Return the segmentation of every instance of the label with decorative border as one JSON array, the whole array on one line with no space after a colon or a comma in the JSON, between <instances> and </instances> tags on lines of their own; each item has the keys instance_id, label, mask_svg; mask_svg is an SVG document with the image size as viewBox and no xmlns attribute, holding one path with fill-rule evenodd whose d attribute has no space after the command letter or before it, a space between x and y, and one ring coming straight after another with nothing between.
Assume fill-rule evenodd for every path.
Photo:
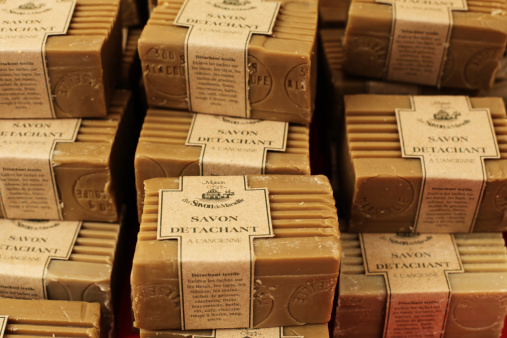
<instances>
[{"instance_id":1,"label":"label with decorative border","mask_svg":"<svg viewBox=\"0 0 507 338\"><path fill-rule=\"evenodd\" d=\"M64 260L69 259L80 229L82 222L54 221L44 221L8 220L0 219L0 297L22 299L47 299L46 285L45 278L49 264L53 259Z\"/></svg>"},{"instance_id":2,"label":"label with decorative border","mask_svg":"<svg viewBox=\"0 0 507 338\"><path fill-rule=\"evenodd\" d=\"M453 234L370 234L362 233L360 237L360 241L364 266L366 275L383 275L386 283L388 298L386 307L383 337L412 337L416 336L433 337L441 337L447 320L451 295L451 286L449 282L449 273L463 273L464 271Z\"/></svg>"},{"instance_id":3,"label":"label with decorative border","mask_svg":"<svg viewBox=\"0 0 507 338\"><path fill-rule=\"evenodd\" d=\"M0 29L0 117L19 118L55 118L55 114L51 92L45 49L46 41L48 36L66 34L69 25L72 17L76 0L35 0L22 2L18 0L5 0L0 6L1 20Z\"/></svg>"},{"instance_id":4,"label":"label with decorative border","mask_svg":"<svg viewBox=\"0 0 507 338\"><path fill-rule=\"evenodd\" d=\"M305 338L301 336L287 336L283 334L283 327L275 327L273 328L245 329L229 329L213 330L211 335L205 336L197 335L193 338Z\"/></svg>"},{"instance_id":5,"label":"label with decorative border","mask_svg":"<svg viewBox=\"0 0 507 338\"><path fill-rule=\"evenodd\" d=\"M414 224L414 232L436 233L441 232L449 233L472 232L484 190L486 177L484 159L500 158L500 154L489 109L473 109L468 97L460 96L411 96L412 109L396 109L396 114L401 145L402 156L408 158L421 158L423 180L420 195L418 209Z\"/></svg>"},{"instance_id":6,"label":"label with decorative border","mask_svg":"<svg viewBox=\"0 0 507 338\"><path fill-rule=\"evenodd\" d=\"M186 142L187 145L197 145L202 147L200 159L200 174L204 176L218 176L237 175L264 174L267 151L285 151L288 132L288 122L269 121L218 116L214 115L194 114L193 119Z\"/></svg>"},{"instance_id":7,"label":"label with decorative border","mask_svg":"<svg viewBox=\"0 0 507 338\"><path fill-rule=\"evenodd\" d=\"M0 120L0 205L5 218L16 219L35 219L58 220L63 218L53 168L52 158L55 147L58 142L75 142L82 119L53 119L51 120Z\"/></svg>"},{"instance_id":8,"label":"label with decorative border","mask_svg":"<svg viewBox=\"0 0 507 338\"><path fill-rule=\"evenodd\" d=\"M453 23L452 10L467 11L467 4L465 0L377 0L375 2L391 4L393 9L393 20L389 51L387 58L386 72L386 80L414 83L436 86L440 84Z\"/></svg>"},{"instance_id":9,"label":"label with decorative border","mask_svg":"<svg viewBox=\"0 0 507 338\"><path fill-rule=\"evenodd\" d=\"M254 266L253 239L273 236L267 188L250 189L245 176L224 176L218 177L200 176L180 178L180 188L176 190L160 190L157 240L177 239L179 248L179 277L182 329L202 329L252 327L253 320L252 315L253 304Z\"/></svg>"},{"instance_id":10,"label":"label with decorative border","mask_svg":"<svg viewBox=\"0 0 507 338\"><path fill-rule=\"evenodd\" d=\"M189 27L185 42L185 49L187 84L187 91L190 111L204 113L242 117L249 117L248 82L249 77L247 48L252 34L271 34L280 6L280 2L256 0L211 0L207 1L193 0L186 0L174 22L175 25Z\"/></svg>"},{"instance_id":11,"label":"label with decorative border","mask_svg":"<svg viewBox=\"0 0 507 338\"><path fill-rule=\"evenodd\" d=\"M4 335L7 325L8 316L4 315L0 315L0 338L4 337Z\"/></svg>"}]
</instances>

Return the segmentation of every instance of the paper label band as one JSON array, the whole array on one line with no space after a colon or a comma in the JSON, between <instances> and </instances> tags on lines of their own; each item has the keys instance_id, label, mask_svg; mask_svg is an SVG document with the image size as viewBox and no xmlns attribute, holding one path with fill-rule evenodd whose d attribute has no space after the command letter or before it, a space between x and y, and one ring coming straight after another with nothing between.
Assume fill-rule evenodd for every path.
<instances>
[{"instance_id":1,"label":"paper label band","mask_svg":"<svg viewBox=\"0 0 507 338\"><path fill-rule=\"evenodd\" d=\"M489 109L472 109L468 97L452 96L411 96L413 110L397 109L396 114L403 158L420 158L422 163L423 181L414 228L414 232L439 233L472 232L484 189L486 174L485 175L484 158L499 158L500 154Z\"/></svg>"},{"instance_id":2,"label":"paper label band","mask_svg":"<svg viewBox=\"0 0 507 338\"><path fill-rule=\"evenodd\" d=\"M218 176L237 175L264 174L267 150L285 151L288 132L288 122L268 121L198 114L194 114L186 144L203 146L200 158L200 175L205 176Z\"/></svg>"},{"instance_id":3,"label":"paper label band","mask_svg":"<svg viewBox=\"0 0 507 338\"><path fill-rule=\"evenodd\" d=\"M7 325L8 316L2 315L0 315L0 338L3 338Z\"/></svg>"},{"instance_id":4,"label":"paper label band","mask_svg":"<svg viewBox=\"0 0 507 338\"><path fill-rule=\"evenodd\" d=\"M36 116L42 118L55 118L45 52L46 41L48 36L65 34L70 23L76 2L75 0L35 0L31 1L5 0L0 6L1 20L0 29L0 117L12 116L12 111L16 112L16 118L28 118Z\"/></svg>"},{"instance_id":5,"label":"paper label band","mask_svg":"<svg viewBox=\"0 0 507 338\"><path fill-rule=\"evenodd\" d=\"M22 299L47 299L46 285L45 278L51 259L67 260L70 256L79 232L82 222L45 222L18 220L8 220L0 219L0 297Z\"/></svg>"},{"instance_id":6,"label":"paper label band","mask_svg":"<svg viewBox=\"0 0 507 338\"><path fill-rule=\"evenodd\" d=\"M194 338L305 338L301 336L284 336L282 327L275 327L273 328L247 329L231 329L213 330L210 336L194 336Z\"/></svg>"},{"instance_id":7,"label":"paper label band","mask_svg":"<svg viewBox=\"0 0 507 338\"><path fill-rule=\"evenodd\" d=\"M63 218L53 169L52 159L54 148L58 142L74 142L81 123L81 119L54 119L52 120L0 120L0 206L6 218L15 219L43 219L58 220Z\"/></svg>"},{"instance_id":8,"label":"paper label band","mask_svg":"<svg viewBox=\"0 0 507 338\"><path fill-rule=\"evenodd\" d=\"M416 0L408 2L403 0L376 0L377 2L391 4L393 8L393 22L391 36L391 43L387 60L387 69L386 80L414 83L436 86L440 84L452 27L452 10L467 10L466 0Z\"/></svg>"},{"instance_id":9,"label":"paper label band","mask_svg":"<svg viewBox=\"0 0 507 338\"><path fill-rule=\"evenodd\" d=\"M252 34L271 34L280 5L280 2L253 0L216 0L212 1L186 0L174 22L175 25L189 27L185 43L185 49L187 84L187 91L189 102L189 110L194 112L243 117L248 118L250 109L248 97L248 57L247 48Z\"/></svg>"},{"instance_id":10,"label":"paper label band","mask_svg":"<svg viewBox=\"0 0 507 338\"><path fill-rule=\"evenodd\" d=\"M366 234L360 234L360 241L366 275L384 275L388 296L383 337L411 337L415 336L434 337L441 337L445 329L451 296L451 291L448 277L449 273L464 272L453 234L433 234L429 235L419 234Z\"/></svg>"},{"instance_id":11,"label":"paper label band","mask_svg":"<svg viewBox=\"0 0 507 338\"><path fill-rule=\"evenodd\" d=\"M182 319L182 329L202 329L252 327L252 310L254 267L253 238L273 236L267 189L249 189L247 183L247 178L242 176L208 177L196 176L180 178L180 190L160 190L157 240L177 239L179 247L179 278Z\"/></svg>"}]
</instances>

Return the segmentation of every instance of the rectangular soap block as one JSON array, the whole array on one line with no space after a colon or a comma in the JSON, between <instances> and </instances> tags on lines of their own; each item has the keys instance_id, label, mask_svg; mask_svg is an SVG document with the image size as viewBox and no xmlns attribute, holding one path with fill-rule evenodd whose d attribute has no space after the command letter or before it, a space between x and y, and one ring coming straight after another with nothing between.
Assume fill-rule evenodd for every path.
<instances>
[{"instance_id":1,"label":"rectangular soap block","mask_svg":"<svg viewBox=\"0 0 507 338\"><path fill-rule=\"evenodd\" d=\"M46 52L47 67L55 111L56 118L83 117L103 117L107 115L107 108L111 103L120 68L118 61L121 57L121 22L119 18L120 0L77 0L75 10L66 35L47 37ZM12 109L10 113L2 114L1 118L17 118L16 111Z\"/></svg>"},{"instance_id":2,"label":"rectangular soap block","mask_svg":"<svg viewBox=\"0 0 507 338\"><path fill-rule=\"evenodd\" d=\"M99 304L74 301L26 300L21 300L0 298L0 316L8 316L6 328L3 338L32 337L50 338L51 337L81 337L94 338L105 337L105 335L101 335L100 324L99 326L101 316Z\"/></svg>"},{"instance_id":3,"label":"rectangular soap block","mask_svg":"<svg viewBox=\"0 0 507 338\"><path fill-rule=\"evenodd\" d=\"M455 240L464 269L464 273L449 274L450 286L452 293L445 331L443 337L500 337L507 312L507 256L504 241L501 233L475 233L473 234L455 234ZM337 309L333 337L377 337L382 336L384 325L387 294L384 277L379 275L365 275L359 239L357 234L342 234L343 256L340 274ZM446 260L442 257L438 257L439 260Z\"/></svg>"},{"instance_id":4,"label":"rectangular soap block","mask_svg":"<svg viewBox=\"0 0 507 338\"><path fill-rule=\"evenodd\" d=\"M308 325L282 327L282 337L292 337L315 338L329 338L329 330L327 324L310 324ZM158 337L163 338L192 338L196 335L204 337L213 337L211 330L182 331L180 330L150 330L140 329L140 338L154 338ZM248 330L245 330L244 336L249 334ZM255 334L256 332L250 333Z\"/></svg>"},{"instance_id":5,"label":"rectangular soap block","mask_svg":"<svg viewBox=\"0 0 507 338\"><path fill-rule=\"evenodd\" d=\"M333 292L337 281L341 250L336 209L331 187L327 178L323 176L295 175L268 175L264 176L246 176L249 188L268 188L274 238L254 239L255 267L255 279L253 309L253 326L258 327L266 327L324 323L329 322L333 300ZM181 328L181 320L178 269L178 245L176 240L156 240L157 236L159 189L178 189L180 178L159 178L145 181L146 193L144 210L134 258L131 281L133 309L136 327L151 330Z\"/></svg>"},{"instance_id":6,"label":"rectangular soap block","mask_svg":"<svg viewBox=\"0 0 507 338\"><path fill-rule=\"evenodd\" d=\"M249 82L249 100L251 108L251 118L285 121L308 124L313 114L316 83L316 62L315 47L318 10L316 1L281 1L281 7L271 36L253 35L248 46ZM183 0L172 0L161 3L153 12L139 40L139 50L147 98L149 106L188 110L188 101L186 85L185 58L184 46L188 28L172 25L183 3Z\"/></svg>"},{"instance_id":7,"label":"rectangular soap block","mask_svg":"<svg viewBox=\"0 0 507 338\"><path fill-rule=\"evenodd\" d=\"M83 222L79 231L74 245L71 249L69 260L51 259L47 267L44 280L40 276L41 282L45 281L45 288L48 300L95 302L100 304L102 316L100 320L103 336L113 337L115 330L115 319L114 310L117 303L119 294L118 283L121 255L122 246L121 242L122 230L126 221L124 216L120 223ZM7 245L2 245L2 255L7 256L16 252L6 249ZM40 237L45 234L39 231ZM0 314L4 307L0 306ZM0 284L3 279L0 275ZM0 232L4 231L0 227Z\"/></svg>"},{"instance_id":8,"label":"rectangular soap block","mask_svg":"<svg viewBox=\"0 0 507 338\"><path fill-rule=\"evenodd\" d=\"M319 27L324 27L328 28L335 27L344 27L347 22L348 11L350 3L350 0L325 0L323 1L319 1Z\"/></svg>"},{"instance_id":9,"label":"rectangular soap block","mask_svg":"<svg viewBox=\"0 0 507 338\"><path fill-rule=\"evenodd\" d=\"M144 180L152 178L163 177L196 176L200 175L200 166L199 161L202 147L185 145L192 121L193 114L185 112L156 109L151 108L147 111L138 144L134 162L138 205L138 212L141 216L144 194ZM267 151L265 170L265 174L306 175L310 175L309 142L309 128L303 125L289 124L286 152L272 151Z\"/></svg>"},{"instance_id":10,"label":"rectangular soap block","mask_svg":"<svg viewBox=\"0 0 507 338\"><path fill-rule=\"evenodd\" d=\"M126 33L127 35L125 48L122 54L121 71L118 84L118 88L128 89L132 90L138 86L138 83L141 77L140 63L138 55L138 41L141 34L142 30L137 28L129 28Z\"/></svg>"},{"instance_id":11,"label":"rectangular soap block","mask_svg":"<svg viewBox=\"0 0 507 338\"><path fill-rule=\"evenodd\" d=\"M380 95L345 95L345 140L342 145L341 164L342 180L348 211L348 232L412 232L419 202L422 179L422 171L421 160L416 158L402 158L400 141L395 113L395 109L411 109L410 96ZM507 120L504 102L499 98L470 98L471 108L489 108L500 154L500 159L485 159L485 188L478 209L474 232L498 232L507 230Z\"/></svg>"},{"instance_id":12,"label":"rectangular soap block","mask_svg":"<svg viewBox=\"0 0 507 338\"><path fill-rule=\"evenodd\" d=\"M491 87L504 52L507 39L507 5L505 1L498 2L489 0L480 2L467 1L468 11L452 11L452 27L449 44L442 73L441 86L468 89L486 89ZM378 3L373 0L352 0L350 7L344 44L345 50L344 70L351 74L375 78L386 78L387 66L393 20L393 9L391 4Z\"/></svg>"},{"instance_id":13,"label":"rectangular soap block","mask_svg":"<svg viewBox=\"0 0 507 338\"><path fill-rule=\"evenodd\" d=\"M134 143L130 134L132 121L131 92L124 90L117 90L114 94L106 117L102 119L90 119L82 120L75 142L69 142L57 143L51 159L56 184L59 194L59 205L62 206L63 220L80 220L114 222L118 221L120 208L124 199L126 167L131 163L134 150ZM6 217L0 209L0 218Z\"/></svg>"}]
</instances>

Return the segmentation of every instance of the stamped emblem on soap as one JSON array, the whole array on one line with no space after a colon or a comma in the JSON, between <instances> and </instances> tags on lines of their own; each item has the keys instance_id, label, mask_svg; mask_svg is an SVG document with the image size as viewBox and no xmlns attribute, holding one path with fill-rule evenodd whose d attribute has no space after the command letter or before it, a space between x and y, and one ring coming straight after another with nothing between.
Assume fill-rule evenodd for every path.
<instances>
[{"instance_id":1,"label":"stamped emblem on soap","mask_svg":"<svg viewBox=\"0 0 507 338\"><path fill-rule=\"evenodd\" d=\"M74 196L79 205L86 211L91 214L101 217L114 217L117 215L116 208L108 191L104 190L109 184L111 179L109 175L104 173L90 173L92 174L87 174L80 177L75 181L73 188Z\"/></svg>"},{"instance_id":2,"label":"stamped emblem on soap","mask_svg":"<svg viewBox=\"0 0 507 338\"><path fill-rule=\"evenodd\" d=\"M465 76L466 80L470 87L475 88L488 88L490 85L490 77L488 76L485 77L483 74L493 74L498 66L498 60L500 59L503 52L500 48L489 48L480 51L474 54L467 63L465 67ZM485 83L480 83L479 80L485 81Z\"/></svg>"},{"instance_id":3,"label":"stamped emblem on soap","mask_svg":"<svg viewBox=\"0 0 507 338\"><path fill-rule=\"evenodd\" d=\"M303 323L309 323L316 322L321 317L319 311L308 312L308 308L317 308L325 306L331 308L333 304L322 304L322 299L333 299L329 296L335 293L336 280L330 279L324 279L311 282L301 286L294 291L290 299L289 306L289 311L292 317L296 320Z\"/></svg>"},{"instance_id":4,"label":"stamped emblem on soap","mask_svg":"<svg viewBox=\"0 0 507 338\"><path fill-rule=\"evenodd\" d=\"M270 73L267 69L258 59L253 56L249 56L249 77L248 81L249 87L249 99L251 104L258 103L264 100L268 96L272 89L272 85L273 81L272 77Z\"/></svg>"},{"instance_id":5,"label":"stamped emblem on soap","mask_svg":"<svg viewBox=\"0 0 507 338\"><path fill-rule=\"evenodd\" d=\"M161 95L167 95L176 98L182 99L187 96L186 87L185 62L184 53L168 48L156 47L148 50L145 55L144 59L143 68L145 76L146 85L152 91Z\"/></svg>"},{"instance_id":6,"label":"stamped emblem on soap","mask_svg":"<svg viewBox=\"0 0 507 338\"><path fill-rule=\"evenodd\" d=\"M66 74L59 79L54 89L55 96L54 100L56 105L62 112L69 113L76 109L76 106L84 105L90 109L103 110L104 103L97 98L101 97L104 89L100 81L93 73L87 72L77 72ZM79 102L76 102L78 97L83 99Z\"/></svg>"},{"instance_id":7,"label":"stamped emblem on soap","mask_svg":"<svg viewBox=\"0 0 507 338\"><path fill-rule=\"evenodd\" d=\"M306 92L309 92L310 88L309 89L310 84L308 81L310 78L311 67L307 64L300 64L289 71L285 79L285 89L288 96L294 104L302 108L308 108L308 103Z\"/></svg>"},{"instance_id":8,"label":"stamped emblem on soap","mask_svg":"<svg viewBox=\"0 0 507 338\"><path fill-rule=\"evenodd\" d=\"M462 327L469 329L481 329L489 327L504 321L504 318L499 315L504 313L507 302L505 296L502 298L494 298L490 296L468 295L467 299L458 300L452 312L453 320L455 322ZM495 317L489 314L497 314ZM478 315L483 313L488 315ZM473 308L473 311L469 310Z\"/></svg>"}]
</instances>

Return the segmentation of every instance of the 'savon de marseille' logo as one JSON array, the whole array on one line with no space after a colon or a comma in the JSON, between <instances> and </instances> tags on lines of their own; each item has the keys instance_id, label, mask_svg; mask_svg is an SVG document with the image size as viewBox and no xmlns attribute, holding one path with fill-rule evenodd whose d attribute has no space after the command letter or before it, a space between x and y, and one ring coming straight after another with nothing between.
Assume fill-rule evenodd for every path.
<instances>
[{"instance_id":1,"label":"'savon de marseille' logo","mask_svg":"<svg viewBox=\"0 0 507 338\"><path fill-rule=\"evenodd\" d=\"M53 8L47 8L45 3L35 3L31 1L25 3L20 5L16 8L11 9L10 8L9 13L22 15L30 15L42 13L46 12L51 10Z\"/></svg>"},{"instance_id":2,"label":"'savon de marseille' logo","mask_svg":"<svg viewBox=\"0 0 507 338\"><path fill-rule=\"evenodd\" d=\"M233 200L232 196L235 196L235 192L222 185L218 185L202 192L200 198L195 198L191 200L187 198L183 199L183 202L196 207L211 209L216 209L232 207L245 201L241 198Z\"/></svg>"},{"instance_id":3,"label":"'savon de marseille' logo","mask_svg":"<svg viewBox=\"0 0 507 338\"><path fill-rule=\"evenodd\" d=\"M405 246L409 245L419 245L430 240L434 237L430 235L423 235L416 233L397 233L392 235L384 235L379 238L383 240L393 244Z\"/></svg>"},{"instance_id":4,"label":"'savon de marseille' logo","mask_svg":"<svg viewBox=\"0 0 507 338\"><path fill-rule=\"evenodd\" d=\"M212 3L212 6L222 9L227 10L240 11L251 10L256 8L256 6L250 5L251 1L247 0L223 0L221 1L217 1Z\"/></svg>"},{"instance_id":5,"label":"'savon de marseille' logo","mask_svg":"<svg viewBox=\"0 0 507 338\"><path fill-rule=\"evenodd\" d=\"M419 122L426 125L430 127L441 129L449 129L458 128L466 125L471 122L469 119L460 119L462 114L458 111L449 112L441 108L438 112L434 113L432 119L422 120L424 119L418 119Z\"/></svg>"}]
</instances>

